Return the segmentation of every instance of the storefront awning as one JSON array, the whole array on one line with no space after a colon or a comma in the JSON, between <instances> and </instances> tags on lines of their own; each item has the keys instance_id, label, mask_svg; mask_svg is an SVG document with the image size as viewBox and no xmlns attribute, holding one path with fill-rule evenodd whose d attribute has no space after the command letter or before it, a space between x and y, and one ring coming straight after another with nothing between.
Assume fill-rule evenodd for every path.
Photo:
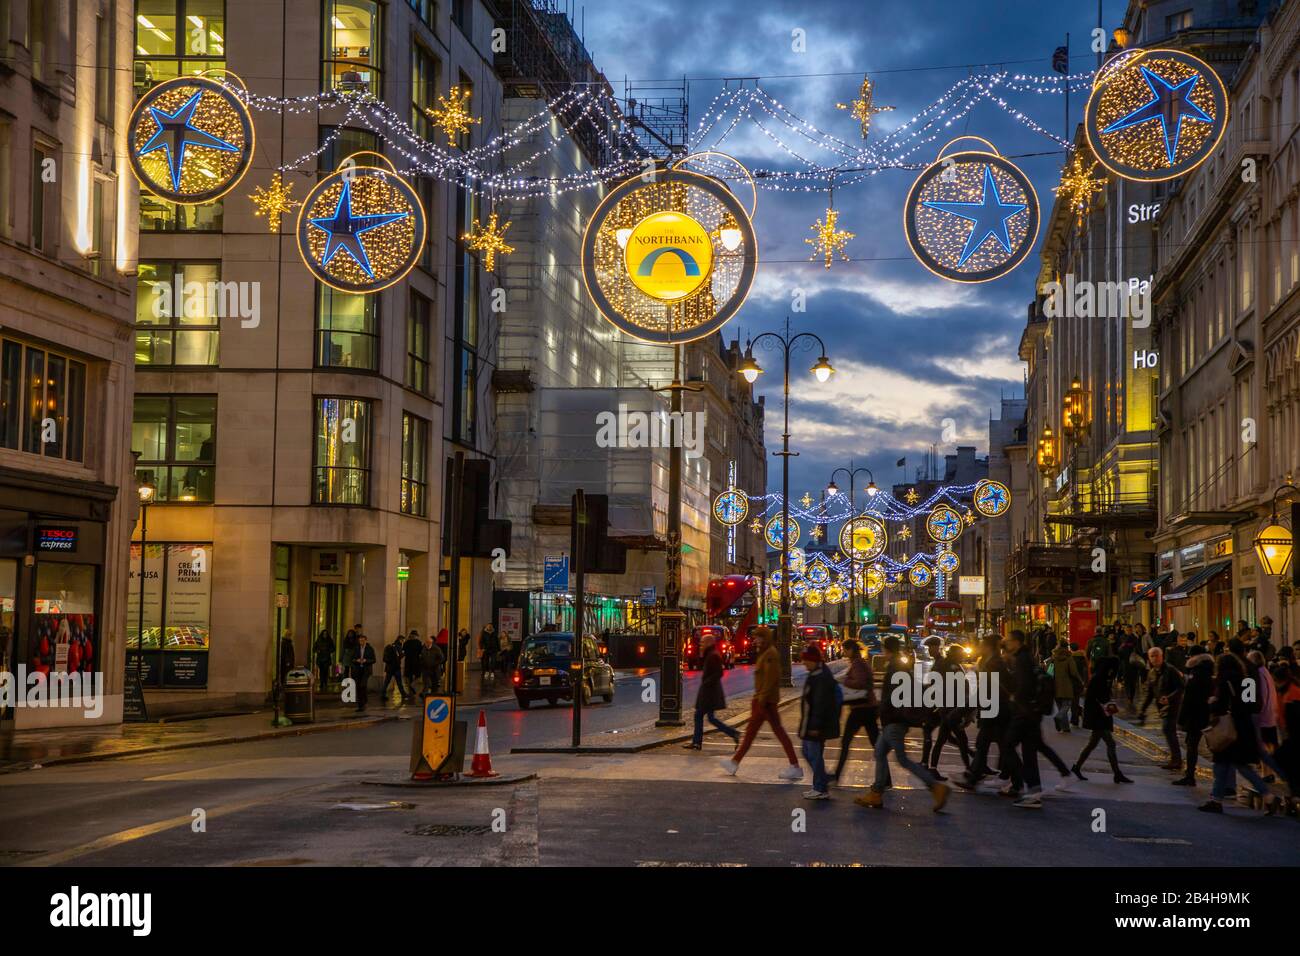
<instances>
[{"instance_id":1,"label":"storefront awning","mask_svg":"<svg viewBox=\"0 0 1300 956\"><path fill-rule=\"evenodd\" d=\"M1208 565L1187 578L1173 591L1165 595L1165 600L1177 600L1187 598L1194 592L1205 586L1218 575L1228 570L1231 566L1231 560L1225 560Z\"/></svg>"},{"instance_id":2,"label":"storefront awning","mask_svg":"<svg viewBox=\"0 0 1300 956\"><path fill-rule=\"evenodd\" d=\"M1148 582L1129 599L1123 602L1123 606L1127 607L1136 605L1140 601L1155 599L1160 589L1167 585L1172 578L1172 573L1165 573Z\"/></svg>"}]
</instances>

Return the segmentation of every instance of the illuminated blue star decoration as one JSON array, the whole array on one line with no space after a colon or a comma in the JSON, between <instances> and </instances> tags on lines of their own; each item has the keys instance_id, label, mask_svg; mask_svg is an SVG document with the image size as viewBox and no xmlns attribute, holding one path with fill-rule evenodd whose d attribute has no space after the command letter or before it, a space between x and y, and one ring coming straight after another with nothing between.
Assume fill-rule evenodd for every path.
<instances>
[{"instance_id":1,"label":"illuminated blue star decoration","mask_svg":"<svg viewBox=\"0 0 1300 956\"><path fill-rule=\"evenodd\" d=\"M1174 166L1178 142L1184 118L1197 122L1213 123L1213 119L1188 98L1202 76L1198 73L1176 84L1172 84L1143 65L1141 71L1151 91L1152 99L1102 130L1103 134L1117 132L1153 120L1158 120L1161 125L1169 165Z\"/></svg>"},{"instance_id":2,"label":"illuminated blue star decoration","mask_svg":"<svg viewBox=\"0 0 1300 956\"><path fill-rule=\"evenodd\" d=\"M204 91L200 90L192 95L175 113L169 113L157 107L149 107L149 111L158 128L151 138L140 148L138 155L143 156L160 149L166 152L173 190L176 194L181 192L181 177L187 147L199 147L229 152L239 152L241 147L195 127L191 121Z\"/></svg>"},{"instance_id":3,"label":"illuminated blue star decoration","mask_svg":"<svg viewBox=\"0 0 1300 956\"><path fill-rule=\"evenodd\" d=\"M989 484L980 490L979 497L980 510L986 514L999 514L1006 505L1006 494L1002 486L995 484Z\"/></svg>"},{"instance_id":4,"label":"illuminated blue star decoration","mask_svg":"<svg viewBox=\"0 0 1300 956\"><path fill-rule=\"evenodd\" d=\"M346 251L370 279L375 279L368 255L360 237L368 231L409 217L410 212L362 215L352 214L351 191L352 182L345 180L333 216L308 219L311 225L327 233L326 245L320 260L321 266L327 268L335 255L341 251Z\"/></svg>"},{"instance_id":5,"label":"illuminated blue star decoration","mask_svg":"<svg viewBox=\"0 0 1300 956\"><path fill-rule=\"evenodd\" d=\"M1013 250L1007 227L1008 220L1028 207L1024 203L1003 203L990 165L985 165L982 196L980 202L926 201L922 205L968 220L974 224L957 265L959 269L989 236L993 237L1009 255Z\"/></svg>"},{"instance_id":6,"label":"illuminated blue star decoration","mask_svg":"<svg viewBox=\"0 0 1300 956\"><path fill-rule=\"evenodd\" d=\"M932 515L930 519L930 528L937 540L949 540L956 537L960 523L960 519L950 511L945 510L936 515Z\"/></svg>"}]
</instances>

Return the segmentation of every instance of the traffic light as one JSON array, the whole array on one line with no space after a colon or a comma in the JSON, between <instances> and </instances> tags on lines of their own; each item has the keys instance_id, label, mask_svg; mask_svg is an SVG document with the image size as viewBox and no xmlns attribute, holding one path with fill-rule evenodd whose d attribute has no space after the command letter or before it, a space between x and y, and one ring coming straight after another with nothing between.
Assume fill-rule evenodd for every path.
<instances>
[{"instance_id":1,"label":"traffic light","mask_svg":"<svg viewBox=\"0 0 1300 956\"><path fill-rule=\"evenodd\" d=\"M490 462L486 459L466 458L463 464L463 478L460 490L460 531L459 540L461 557L490 558L496 548L502 549L509 557L511 534L511 521L502 519L489 519L490 486ZM444 500L442 550L443 556L450 556L451 508L454 494L453 483L453 458L446 460L446 481L444 487Z\"/></svg>"},{"instance_id":2,"label":"traffic light","mask_svg":"<svg viewBox=\"0 0 1300 956\"><path fill-rule=\"evenodd\" d=\"M586 525L583 556L585 573L626 574L626 545L609 539L608 495L585 495ZM571 533L570 554L576 558L578 552L577 543L576 495L571 506Z\"/></svg>"},{"instance_id":3,"label":"traffic light","mask_svg":"<svg viewBox=\"0 0 1300 956\"><path fill-rule=\"evenodd\" d=\"M870 622L871 618L871 608L863 608L861 613L863 621Z\"/></svg>"}]
</instances>

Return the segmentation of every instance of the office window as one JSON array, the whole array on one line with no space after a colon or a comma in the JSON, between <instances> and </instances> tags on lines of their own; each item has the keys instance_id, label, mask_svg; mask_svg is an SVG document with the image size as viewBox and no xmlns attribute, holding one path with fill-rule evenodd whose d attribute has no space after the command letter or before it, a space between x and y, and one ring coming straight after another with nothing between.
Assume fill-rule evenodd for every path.
<instances>
[{"instance_id":1,"label":"office window","mask_svg":"<svg viewBox=\"0 0 1300 956\"><path fill-rule=\"evenodd\" d=\"M13 147L12 127L9 123L0 121L0 238L13 239L14 207L12 192L12 177L13 159L11 151ZM0 21L0 39L7 24ZM0 0L0 17L5 13L3 8L4 0Z\"/></svg>"},{"instance_id":2,"label":"office window","mask_svg":"<svg viewBox=\"0 0 1300 956\"><path fill-rule=\"evenodd\" d=\"M414 178L412 184L424 209L427 225L427 234L418 264L423 270L436 275L435 250L436 244L428 238L436 235L434 217L436 209L435 202L435 191L439 186L439 182L429 175Z\"/></svg>"},{"instance_id":3,"label":"office window","mask_svg":"<svg viewBox=\"0 0 1300 956\"><path fill-rule=\"evenodd\" d=\"M84 443L86 363L52 351L7 339L0 346L0 446L45 457L79 461L83 461Z\"/></svg>"},{"instance_id":4,"label":"office window","mask_svg":"<svg viewBox=\"0 0 1300 956\"><path fill-rule=\"evenodd\" d=\"M198 205L178 205L166 202L142 190L139 199L140 212L139 225L140 232L166 233L173 232L221 232L223 225L223 200L219 199L212 202Z\"/></svg>"},{"instance_id":5,"label":"office window","mask_svg":"<svg viewBox=\"0 0 1300 956\"><path fill-rule=\"evenodd\" d=\"M101 178L95 178L92 189L92 211L91 238L92 246L88 253L91 271L94 275L102 277L110 273L114 255L115 238L114 234L115 218L113 214L113 181Z\"/></svg>"},{"instance_id":6,"label":"office window","mask_svg":"<svg viewBox=\"0 0 1300 956\"><path fill-rule=\"evenodd\" d=\"M453 381L453 439L473 446L475 438L477 365L478 299L480 267L477 253L469 249L459 237L457 243L458 251L454 302L455 326ZM476 195L463 188L457 191L458 237L467 233L478 214L478 200Z\"/></svg>"},{"instance_id":7,"label":"office window","mask_svg":"<svg viewBox=\"0 0 1300 956\"><path fill-rule=\"evenodd\" d=\"M382 46L381 11L375 0L325 0L323 39L324 88L328 90L365 91L378 95L381 87L380 51Z\"/></svg>"},{"instance_id":8,"label":"office window","mask_svg":"<svg viewBox=\"0 0 1300 956\"><path fill-rule=\"evenodd\" d=\"M215 366L218 362L218 310L223 297L220 281L220 263L210 262L141 261L138 268L136 310L136 364L152 366Z\"/></svg>"},{"instance_id":9,"label":"office window","mask_svg":"<svg viewBox=\"0 0 1300 956\"><path fill-rule=\"evenodd\" d=\"M424 24L436 32L437 14L437 5L436 0L407 0L408 5L417 15Z\"/></svg>"},{"instance_id":10,"label":"office window","mask_svg":"<svg viewBox=\"0 0 1300 956\"><path fill-rule=\"evenodd\" d=\"M465 35L469 36L471 28L471 18L472 0L451 0L451 20Z\"/></svg>"},{"instance_id":11,"label":"office window","mask_svg":"<svg viewBox=\"0 0 1300 956\"><path fill-rule=\"evenodd\" d=\"M410 294L407 327L407 356L405 385L422 393L430 391L430 318L431 304L429 300L413 290Z\"/></svg>"},{"instance_id":12,"label":"office window","mask_svg":"<svg viewBox=\"0 0 1300 956\"><path fill-rule=\"evenodd\" d=\"M316 337L316 366L374 371L378 371L378 355L377 314L379 297L346 294L318 282L317 288Z\"/></svg>"},{"instance_id":13,"label":"office window","mask_svg":"<svg viewBox=\"0 0 1300 956\"><path fill-rule=\"evenodd\" d=\"M412 127L420 136L428 140L433 140L434 128L426 110L436 106L439 74L439 64L437 59L418 43L413 45L412 54L411 96L412 102Z\"/></svg>"},{"instance_id":14,"label":"office window","mask_svg":"<svg viewBox=\"0 0 1300 956\"><path fill-rule=\"evenodd\" d=\"M27 47L31 56L31 68L32 78L41 82L49 82L47 58L51 23L47 13L48 0L28 0L27 31Z\"/></svg>"},{"instance_id":15,"label":"office window","mask_svg":"<svg viewBox=\"0 0 1300 956\"><path fill-rule=\"evenodd\" d=\"M1167 33L1174 33L1181 30L1190 29L1193 23L1193 11L1189 9L1167 16L1166 21L1166 27Z\"/></svg>"},{"instance_id":16,"label":"office window","mask_svg":"<svg viewBox=\"0 0 1300 956\"><path fill-rule=\"evenodd\" d=\"M320 130L320 144L323 148L318 161L318 169L323 172L333 172L343 159L359 151L366 150L379 151L378 135L370 131L343 127L322 126Z\"/></svg>"},{"instance_id":17,"label":"office window","mask_svg":"<svg viewBox=\"0 0 1300 956\"><path fill-rule=\"evenodd\" d=\"M141 95L156 83L185 74L194 74L204 70L224 68L225 0L136 0L134 83L136 95Z\"/></svg>"},{"instance_id":18,"label":"office window","mask_svg":"<svg viewBox=\"0 0 1300 956\"><path fill-rule=\"evenodd\" d=\"M156 500L174 502L213 502L215 489L216 423L216 396L200 396L136 395L134 402L132 432L132 450L140 453L136 472L138 480L151 482L156 489Z\"/></svg>"},{"instance_id":19,"label":"office window","mask_svg":"<svg viewBox=\"0 0 1300 956\"><path fill-rule=\"evenodd\" d=\"M429 422L404 411L402 429L401 492L400 509L402 513L420 516L427 515L427 458L429 435Z\"/></svg>"},{"instance_id":20,"label":"office window","mask_svg":"<svg viewBox=\"0 0 1300 956\"><path fill-rule=\"evenodd\" d=\"M369 505L371 403L367 399L331 398L316 398L315 411L314 502L320 504Z\"/></svg>"},{"instance_id":21,"label":"office window","mask_svg":"<svg viewBox=\"0 0 1300 956\"><path fill-rule=\"evenodd\" d=\"M48 255L53 255L55 245L54 241L56 233L50 220L57 220L58 201L57 190L57 181L48 181L46 170L54 170L54 149L38 143L33 149L31 177L30 226L30 244L32 249Z\"/></svg>"},{"instance_id":22,"label":"office window","mask_svg":"<svg viewBox=\"0 0 1300 956\"><path fill-rule=\"evenodd\" d=\"M95 90L96 120L111 125L113 118L114 95L112 25L108 17L101 15L96 18L96 85Z\"/></svg>"}]
</instances>

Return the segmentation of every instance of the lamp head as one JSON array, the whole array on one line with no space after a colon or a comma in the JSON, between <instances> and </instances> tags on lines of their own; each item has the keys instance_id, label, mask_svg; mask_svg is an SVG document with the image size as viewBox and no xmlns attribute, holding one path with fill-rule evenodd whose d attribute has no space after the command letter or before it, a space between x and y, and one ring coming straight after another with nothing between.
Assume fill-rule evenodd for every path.
<instances>
[{"instance_id":1,"label":"lamp head","mask_svg":"<svg viewBox=\"0 0 1300 956\"><path fill-rule=\"evenodd\" d=\"M823 355L818 360L811 369L818 382L825 383L834 372L834 370L827 357Z\"/></svg>"},{"instance_id":2,"label":"lamp head","mask_svg":"<svg viewBox=\"0 0 1300 956\"><path fill-rule=\"evenodd\" d=\"M750 384L754 383L763 371L762 367L757 363L753 356L751 347L747 348L744 356L737 370Z\"/></svg>"}]
</instances>

